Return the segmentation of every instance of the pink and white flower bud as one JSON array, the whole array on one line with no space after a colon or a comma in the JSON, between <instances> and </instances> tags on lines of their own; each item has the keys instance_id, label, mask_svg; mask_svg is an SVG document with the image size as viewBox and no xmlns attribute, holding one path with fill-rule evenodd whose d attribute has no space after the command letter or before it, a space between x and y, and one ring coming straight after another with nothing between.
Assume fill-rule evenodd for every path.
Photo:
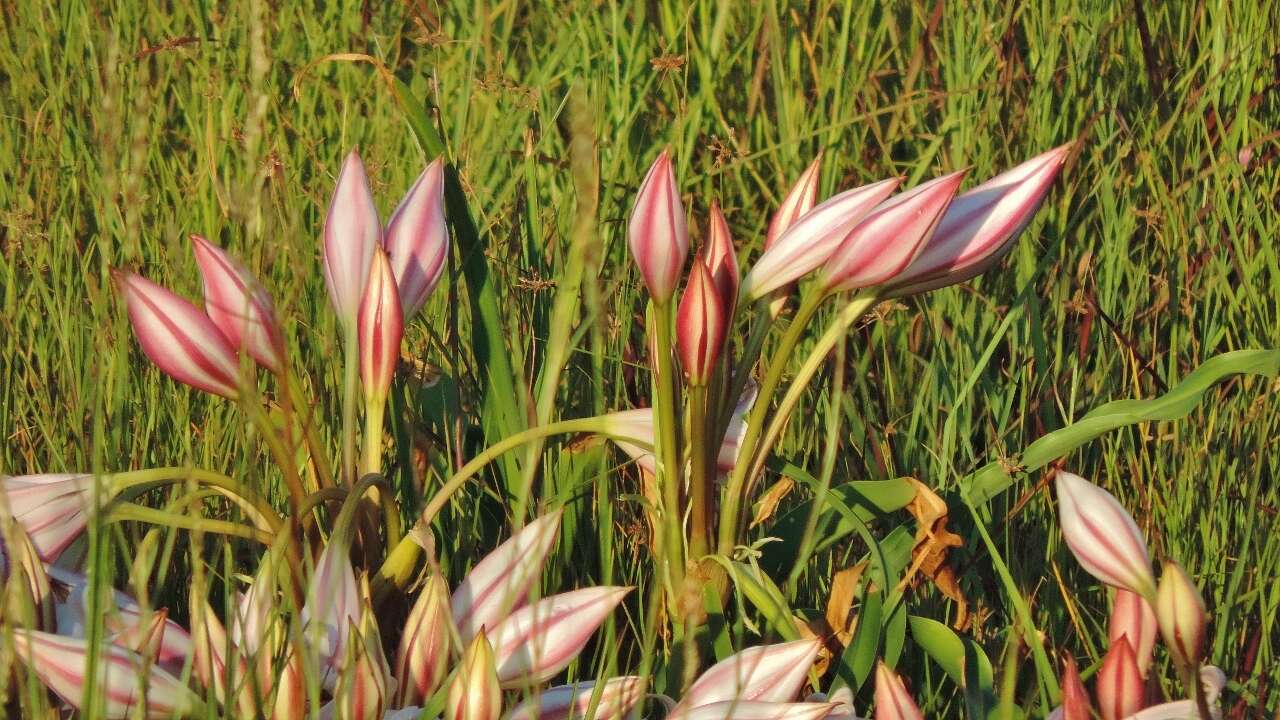
<instances>
[{"instance_id":1,"label":"pink and white flower bud","mask_svg":"<svg viewBox=\"0 0 1280 720\"><path fill-rule=\"evenodd\" d=\"M768 227L764 245L766 251L774 245L783 233L814 207L817 196L822 154L820 152L800 176L790 190L771 219Z\"/></svg>"},{"instance_id":2,"label":"pink and white flower bud","mask_svg":"<svg viewBox=\"0 0 1280 720\"><path fill-rule=\"evenodd\" d=\"M686 219L669 153L665 149L653 163L640 187L629 221L628 243L634 260L655 304L663 307L671 300L682 272L689 245Z\"/></svg>"},{"instance_id":3,"label":"pink and white flower bud","mask_svg":"<svg viewBox=\"0 0 1280 720\"><path fill-rule=\"evenodd\" d=\"M192 657L193 673L203 686L212 690L217 700L225 706L234 702L238 715L242 717L254 717L255 711L251 689L253 684L248 681L249 668L244 656L228 642L228 636L223 625L207 602L193 594L190 598L193 636L193 652Z\"/></svg>"},{"instance_id":4,"label":"pink and white flower bud","mask_svg":"<svg viewBox=\"0 0 1280 720\"><path fill-rule=\"evenodd\" d=\"M468 646L448 689L444 715L445 720L498 720L502 707L501 688L497 678L493 651L482 628Z\"/></svg>"},{"instance_id":5,"label":"pink and white flower bud","mask_svg":"<svg viewBox=\"0 0 1280 720\"><path fill-rule=\"evenodd\" d=\"M1064 659L1061 682L1062 688L1062 702L1060 720L1089 720L1092 716L1092 709L1088 693L1081 679L1074 659L1069 657Z\"/></svg>"},{"instance_id":6,"label":"pink and white flower bud","mask_svg":"<svg viewBox=\"0 0 1280 720\"><path fill-rule=\"evenodd\" d=\"M365 606L360 626L351 623L349 630L351 640L335 694L337 716L338 720L382 720L389 696L390 674L382 648L380 635L371 607Z\"/></svg>"},{"instance_id":7,"label":"pink and white flower bud","mask_svg":"<svg viewBox=\"0 0 1280 720\"><path fill-rule=\"evenodd\" d=\"M517 705L505 720L568 720L591 717L601 720L619 720L629 714L634 706L644 697L645 681L640 677L626 676L605 680L596 698L597 683L590 681L570 685L554 687ZM588 714L592 707L593 698L596 702L594 712Z\"/></svg>"},{"instance_id":8,"label":"pink and white flower bud","mask_svg":"<svg viewBox=\"0 0 1280 720\"><path fill-rule=\"evenodd\" d=\"M554 545L563 511L556 510L531 522L479 562L456 588L451 599L451 612L463 643L469 642L483 628L493 628L512 612L525 604L533 584L540 576L548 553Z\"/></svg>"},{"instance_id":9,"label":"pink and white flower bud","mask_svg":"<svg viewBox=\"0 0 1280 720\"><path fill-rule=\"evenodd\" d=\"M346 545L331 538L319 556L308 587L306 600L301 616L309 646L319 657L323 671L322 685L331 690L335 684L337 672L345 658L349 627L359 621L362 604L359 589Z\"/></svg>"},{"instance_id":10,"label":"pink and white flower bud","mask_svg":"<svg viewBox=\"0 0 1280 720\"><path fill-rule=\"evenodd\" d=\"M827 262L851 230L877 205L890 196L901 180L894 178L846 191L830 198L815 207L792 224L761 256L743 279L739 292L740 300L753 301L796 281Z\"/></svg>"},{"instance_id":11,"label":"pink and white flower bud","mask_svg":"<svg viewBox=\"0 0 1280 720\"><path fill-rule=\"evenodd\" d=\"M821 720L828 717L837 706L833 703L805 702L776 702L744 700L740 701L719 701L685 709L677 709L667 716L667 720Z\"/></svg>"},{"instance_id":12,"label":"pink and white flower bud","mask_svg":"<svg viewBox=\"0 0 1280 720\"><path fill-rule=\"evenodd\" d=\"M705 251L701 259L710 272L719 296L725 308L725 315L732 318L738 295L738 289L741 278L735 249L729 227L718 202L712 201L707 241Z\"/></svg>"},{"instance_id":13,"label":"pink and white flower bud","mask_svg":"<svg viewBox=\"0 0 1280 720\"><path fill-rule=\"evenodd\" d=\"M899 297L962 282L986 271L1006 253L1014 240L1026 226L1039 208L1072 147L1067 144L1044 153L987 181L956 198L940 222L932 237L912 263L895 281L892 294Z\"/></svg>"},{"instance_id":14,"label":"pink and white flower bud","mask_svg":"<svg viewBox=\"0 0 1280 720\"><path fill-rule=\"evenodd\" d=\"M1115 595L1108 628L1109 643L1114 643L1121 637L1127 637L1132 648L1140 671L1145 679L1153 656L1153 651L1158 628L1155 612L1149 603L1139 595L1128 590L1118 589Z\"/></svg>"},{"instance_id":15,"label":"pink and white flower bud","mask_svg":"<svg viewBox=\"0 0 1280 720\"><path fill-rule=\"evenodd\" d=\"M642 470L650 474L656 474L656 461L651 450L641 446L637 441L650 448L654 445L654 432L653 415L651 407L615 412L606 416L610 431L609 436L620 449L633 459ZM755 400L758 388L752 385L743 393L733 411L717 456L717 470L721 475L731 472L737 461L742 441L746 431L746 418Z\"/></svg>"},{"instance_id":16,"label":"pink and white flower bud","mask_svg":"<svg viewBox=\"0 0 1280 720\"><path fill-rule=\"evenodd\" d=\"M1149 707L1129 717L1128 720L1200 720L1201 716L1194 700L1182 700ZM1219 699L1226 683L1226 677L1222 669L1212 666L1205 666L1200 669L1199 676L1213 720L1220 720L1221 712Z\"/></svg>"},{"instance_id":17,"label":"pink and white flower bud","mask_svg":"<svg viewBox=\"0 0 1280 720\"><path fill-rule=\"evenodd\" d=\"M877 664L875 683L875 720L924 720L921 712L915 702L907 691L900 678L882 662Z\"/></svg>"},{"instance_id":18,"label":"pink and white flower bud","mask_svg":"<svg viewBox=\"0 0 1280 720\"><path fill-rule=\"evenodd\" d=\"M1111 646L1103 661L1096 678L1096 696L1103 720L1122 720L1141 710L1145 704L1145 690L1143 678L1139 670L1133 649L1125 636Z\"/></svg>"},{"instance_id":19,"label":"pink and white flower bud","mask_svg":"<svg viewBox=\"0 0 1280 720\"><path fill-rule=\"evenodd\" d=\"M178 381L198 389L234 400L239 396L239 361L233 345L210 318L188 301L139 275L125 272L115 272L114 277L125 302L134 333L144 353L161 371Z\"/></svg>"},{"instance_id":20,"label":"pink and white flower bud","mask_svg":"<svg viewBox=\"0 0 1280 720\"><path fill-rule=\"evenodd\" d=\"M357 152L353 150L344 161L329 207L324 230L324 272L331 300L343 327L354 329L375 249L381 245L381 227L363 162Z\"/></svg>"},{"instance_id":21,"label":"pink and white flower bud","mask_svg":"<svg viewBox=\"0 0 1280 720\"><path fill-rule=\"evenodd\" d=\"M361 304L357 322L361 378L367 395L376 398L386 398L400 354L404 317L401 311L399 292L386 255L379 249L374 254L364 298Z\"/></svg>"},{"instance_id":22,"label":"pink and white flower bud","mask_svg":"<svg viewBox=\"0 0 1280 720\"><path fill-rule=\"evenodd\" d=\"M876 207L849 232L824 266L819 284L829 292L845 291L889 283L910 264L928 239L957 192L966 171L959 171L935 179L896 196Z\"/></svg>"},{"instance_id":23,"label":"pink and white flower bud","mask_svg":"<svg viewBox=\"0 0 1280 720\"><path fill-rule=\"evenodd\" d=\"M97 482L91 474L40 474L21 476L0 476L0 487L5 491L11 516L22 526L41 560L51 563L84 531L93 508Z\"/></svg>"},{"instance_id":24,"label":"pink and white flower bud","mask_svg":"<svg viewBox=\"0 0 1280 720\"><path fill-rule=\"evenodd\" d=\"M677 310L676 325L677 351L682 369L691 385L704 385L714 370L726 338L729 320L727 309L718 291L711 272L700 258L693 265L688 281Z\"/></svg>"},{"instance_id":25,"label":"pink and white flower bud","mask_svg":"<svg viewBox=\"0 0 1280 720\"><path fill-rule=\"evenodd\" d=\"M167 720L188 716L199 706L198 699L179 679L156 666L147 666L143 658L136 653L113 645L105 645L97 655L97 689L104 697L101 717L111 720L123 720L141 717L150 720ZM29 630L16 629L13 633L13 646L17 655L40 679L43 683L66 703L77 710L84 710L91 700L85 696L85 670L90 653L85 640Z\"/></svg>"},{"instance_id":26,"label":"pink and white flower bud","mask_svg":"<svg viewBox=\"0 0 1280 720\"><path fill-rule=\"evenodd\" d=\"M438 574L432 573L409 614L397 653L394 676L397 681L396 706L407 706L423 703L433 695L450 671L450 638L452 621L449 614L449 596L445 580Z\"/></svg>"},{"instance_id":27,"label":"pink and white flower bud","mask_svg":"<svg viewBox=\"0 0 1280 720\"><path fill-rule=\"evenodd\" d=\"M551 596L515 611L493 629L490 635L499 681L504 688L523 688L543 683L562 671L582 650L591 636L631 589L627 587L593 587Z\"/></svg>"},{"instance_id":28,"label":"pink and white flower bud","mask_svg":"<svg viewBox=\"0 0 1280 720\"><path fill-rule=\"evenodd\" d=\"M1075 474L1059 471L1056 477L1059 512L1064 539L1081 566L1101 582L1151 598L1155 596L1155 582L1145 541L1132 517L1110 493Z\"/></svg>"},{"instance_id":29,"label":"pink and white flower bud","mask_svg":"<svg viewBox=\"0 0 1280 720\"><path fill-rule=\"evenodd\" d=\"M189 633L182 627L165 616L159 621L163 626L163 634L156 633L157 612L145 612L133 598L122 592L113 590L110 596L114 607L100 608L95 611L103 614L103 627L108 632L107 640L126 649L136 649L139 645L138 639L159 634L154 660L165 669L179 673L193 653L193 642ZM53 565L47 565L46 569L54 590L56 625L59 635L83 640L88 632L89 580L85 575Z\"/></svg>"},{"instance_id":30,"label":"pink and white flower bud","mask_svg":"<svg viewBox=\"0 0 1280 720\"><path fill-rule=\"evenodd\" d=\"M816 638L748 648L715 664L701 675L688 690L672 713L718 702L730 702L757 701L771 703L783 703L792 701L797 697L820 648L820 643Z\"/></svg>"},{"instance_id":31,"label":"pink and white flower bud","mask_svg":"<svg viewBox=\"0 0 1280 720\"><path fill-rule=\"evenodd\" d=\"M245 266L222 249L201 236L192 234L190 237L203 280L205 301L205 312L234 348L245 351L266 369L279 374L283 366L284 340L273 302L266 289Z\"/></svg>"},{"instance_id":32,"label":"pink and white flower bud","mask_svg":"<svg viewBox=\"0 0 1280 720\"><path fill-rule=\"evenodd\" d=\"M1177 562L1167 561L1164 565L1156 595L1155 612L1164 642L1177 666L1185 671L1196 668L1204 658L1204 651L1206 628L1206 611L1203 598L1191 579Z\"/></svg>"},{"instance_id":33,"label":"pink and white flower bud","mask_svg":"<svg viewBox=\"0 0 1280 720\"><path fill-rule=\"evenodd\" d=\"M407 320L418 312L437 285L445 269L449 248L449 237L445 214L444 191L444 160L438 157L426 167L390 218L384 238L384 247L388 255L400 296L404 316Z\"/></svg>"}]
</instances>

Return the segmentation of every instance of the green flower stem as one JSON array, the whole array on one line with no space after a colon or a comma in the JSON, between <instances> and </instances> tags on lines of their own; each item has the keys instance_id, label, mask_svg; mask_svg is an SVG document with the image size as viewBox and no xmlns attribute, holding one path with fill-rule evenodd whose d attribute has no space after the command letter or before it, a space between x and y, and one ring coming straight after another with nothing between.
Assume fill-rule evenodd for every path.
<instances>
[{"instance_id":1,"label":"green flower stem","mask_svg":"<svg viewBox=\"0 0 1280 720\"><path fill-rule=\"evenodd\" d=\"M291 507L295 512L307 493L302 486L300 477L297 471L296 456L288 451L265 410L258 402L247 400L240 403L255 425L282 472L288 492Z\"/></svg>"},{"instance_id":2,"label":"green flower stem","mask_svg":"<svg viewBox=\"0 0 1280 720\"><path fill-rule=\"evenodd\" d=\"M1042 643L1039 639L1041 636L1034 624L1029 607L1016 584L998 549L989 534L978 510L970 498L967 488L961 485L960 495L971 516L1009 597L1022 628L1023 637L1031 651L1040 683L1041 701L1044 707L1053 707L1061 701L1061 691L1055 672Z\"/></svg>"},{"instance_id":3,"label":"green flower stem","mask_svg":"<svg viewBox=\"0 0 1280 720\"><path fill-rule=\"evenodd\" d=\"M252 489L225 475L207 470L185 467L165 467L116 473L104 476L104 480L110 483L112 494L137 489L145 489L149 486L178 483L192 480L199 484L214 487L240 498L262 516L273 532L278 532L283 525L283 521L270 504Z\"/></svg>"},{"instance_id":4,"label":"green flower stem","mask_svg":"<svg viewBox=\"0 0 1280 720\"><path fill-rule=\"evenodd\" d=\"M356 424L357 400L359 384L359 349L358 340L353 320L345 335L344 353L343 412L343 430L341 468L342 484L350 488L355 481L356 451Z\"/></svg>"},{"instance_id":5,"label":"green flower stem","mask_svg":"<svg viewBox=\"0 0 1280 720\"><path fill-rule=\"evenodd\" d=\"M781 339L768 367L747 421L744 437L739 452L739 460L731 473L722 496L724 500L721 506L719 532L719 553L729 557L737 541L737 519L740 511L749 460L753 455L772 397L778 386L795 347L807 329L809 322L826 296L821 293L813 293L802 299L795 316ZM747 374L750 366L744 364L740 369L739 376ZM749 343L755 339L754 334Z\"/></svg>"},{"instance_id":6,"label":"green flower stem","mask_svg":"<svg viewBox=\"0 0 1280 720\"><path fill-rule=\"evenodd\" d=\"M732 409L738 402L752 375L752 369L758 359L769 330L772 326L772 319L769 314L767 299L756 302L754 309L754 322L748 337L735 364L736 368L729 383L728 390L724 393L720 410L721 428L727 428Z\"/></svg>"},{"instance_id":7,"label":"green flower stem","mask_svg":"<svg viewBox=\"0 0 1280 720\"><path fill-rule=\"evenodd\" d=\"M487 448L453 474L427 504L415 526L415 530L423 530L428 527L453 494L487 465L505 453L529 443L558 434L581 433L594 433L617 440L622 440L645 449L652 449L648 441L618 433L606 415L560 421L530 428L510 436ZM409 579L422 550L413 540L412 532L398 541L387 556L374 578L374 596L380 599L391 587L402 588Z\"/></svg>"},{"instance_id":8,"label":"green flower stem","mask_svg":"<svg viewBox=\"0 0 1280 720\"><path fill-rule=\"evenodd\" d=\"M711 541L710 529L710 490L713 480L710 470L715 464L709 464L709 426L716 420L708 415L708 388L704 385L695 385L687 388L689 412L688 416L690 464L690 503L691 526L689 549L691 559L700 558L708 553Z\"/></svg>"},{"instance_id":9,"label":"green flower stem","mask_svg":"<svg viewBox=\"0 0 1280 720\"><path fill-rule=\"evenodd\" d=\"M286 390L295 409L295 415L298 420L317 478L319 489L335 487L334 476L325 444L320 438L313 420L313 404L307 401L295 376L289 373L285 384Z\"/></svg>"},{"instance_id":10,"label":"green flower stem","mask_svg":"<svg viewBox=\"0 0 1280 720\"><path fill-rule=\"evenodd\" d=\"M837 316L814 347L797 373L777 409L772 416L754 457L748 461L749 466L743 492L749 495L763 470L765 462L800 399L814 376L820 368L833 348L842 341L851 326L871 309L877 300L873 294L859 294L854 297Z\"/></svg>"},{"instance_id":11,"label":"green flower stem","mask_svg":"<svg viewBox=\"0 0 1280 720\"><path fill-rule=\"evenodd\" d=\"M662 569L662 574L669 593L674 593L679 589L684 563L682 520L683 516L680 495L683 466L680 456L678 425L675 396L672 329L674 308L672 304L660 305L651 302L649 317L655 328L652 367L655 431L658 480L661 495L660 522L666 534L658 552Z\"/></svg>"},{"instance_id":12,"label":"green flower stem","mask_svg":"<svg viewBox=\"0 0 1280 720\"><path fill-rule=\"evenodd\" d=\"M269 546L274 538L272 534L253 527L239 523L201 518L154 509L128 502L118 502L113 504L105 515L106 522L123 521L138 521L156 525L218 534L254 540Z\"/></svg>"},{"instance_id":13,"label":"green flower stem","mask_svg":"<svg viewBox=\"0 0 1280 720\"><path fill-rule=\"evenodd\" d=\"M365 424L363 436L363 453L360 468L360 473L362 477L371 473L376 474L381 474L381 464L383 433L383 424L386 402L386 396L371 395L366 397L365 406Z\"/></svg>"}]
</instances>

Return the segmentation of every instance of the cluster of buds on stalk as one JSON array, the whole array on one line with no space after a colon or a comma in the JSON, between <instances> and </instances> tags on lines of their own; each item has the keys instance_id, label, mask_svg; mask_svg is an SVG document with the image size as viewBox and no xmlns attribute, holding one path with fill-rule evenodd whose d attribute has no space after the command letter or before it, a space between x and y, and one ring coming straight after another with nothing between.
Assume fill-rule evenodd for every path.
<instances>
[{"instance_id":1,"label":"cluster of buds on stalk","mask_svg":"<svg viewBox=\"0 0 1280 720\"><path fill-rule=\"evenodd\" d=\"M966 171L952 172L896 194L902 179L892 178L849 189L819 203L821 160L816 158L790 190L769 223L762 253L743 276L729 223L717 202L710 201L704 240L685 274L690 247L689 226L670 152L661 152L642 181L628 223L628 246L652 303L647 330L653 373L653 410L648 410L650 454L623 447L630 455L649 459L645 471L659 475L648 494L658 509L651 522L670 525L691 517L689 538L680 527L665 533L669 565L709 552L718 524L719 552L729 553L737 542L744 496L749 496L773 442L796 402L785 397L774 415L768 414L792 354L823 300L839 297L846 306L827 333L835 339L820 342L792 385L794 395L804 388L836 341L878 300L921 292L969 279L992 266L1006 252L1040 206L1072 147L1065 145L1038 156L961 194ZM765 370L757 403L742 414L735 407L752 377L771 323L781 314L791 291L810 275L814 277ZM745 455L732 457L718 513L712 496L724 446L731 443ZM688 543L689 558L677 557L676 538ZM742 324L753 328L750 337L738 338L734 330ZM686 280L676 303L682 275Z\"/></svg>"},{"instance_id":2,"label":"cluster of buds on stalk","mask_svg":"<svg viewBox=\"0 0 1280 720\"><path fill-rule=\"evenodd\" d=\"M1095 694L1098 712L1104 720L1218 717L1217 700L1226 679L1221 670L1206 663L1205 638L1207 616L1203 599L1187 573L1174 560L1165 562L1158 584L1152 571L1149 551L1137 523L1112 494L1076 474L1059 471L1055 481L1064 540L1081 566L1098 580L1115 588L1108 630L1109 646L1095 677ZM1161 636L1166 649L1187 690L1188 699L1151 705L1148 690L1157 635ZM1055 713L1062 720L1085 720L1091 716L1091 706L1072 659L1064 661L1064 702Z\"/></svg>"},{"instance_id":3,"label":"cluster of buds on stalk","mask_svg":"<svg viewBox=\"0 0 1280 720\"><path fill-rule=\"evenodd\" d=\"M359 720L417 716L437 693L445 693L445 717L451 720L499 720L506 697L516 692L526 699L512 709L510 717L570 718L595 702L595 718L621 718L644 697L645 682L639 677L619 677L591 683L554 687L530 694L567 668L599 626L631 590L626 587L592 587L532 600L558 531L560 512L538 518L482 559L451 593L439 573L427 577L395 644L385 647L365 578L358 577L350 558L343 519L313 565L301 612L292 613L280 586L280 559L269 553L250 587L238 594L229 617L224 622L200 594L192 594L191 632L168 620L165 610L144 612L132 598L115 591L104 625L110 631L103 646L91 648L88 641L89 582L85 576L36 562L38 577L56 591L43 593L54 602L56 621L13 628L16 656L69 708L84 710L95 700L85 695L87 663L95 657L104 718L176 718L199 714L205 706L218 706L238 717L290 718L319 716ZM807 663L797 672L798 654L786 653L786 668L802 683ZM758 672L779 672L775 664L751 661ZM8 573L13 553L5 552L0 567Z\"/></svg>"}]
</instances>

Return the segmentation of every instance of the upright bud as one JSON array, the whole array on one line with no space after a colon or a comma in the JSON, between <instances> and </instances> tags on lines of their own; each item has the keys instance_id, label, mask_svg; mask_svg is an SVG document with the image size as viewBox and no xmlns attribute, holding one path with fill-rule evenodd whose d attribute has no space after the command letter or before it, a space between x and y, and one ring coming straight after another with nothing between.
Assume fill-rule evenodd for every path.
<instances>
[{"instance_id":1,"label":"upright bud","mask_svg":"<svg viewBox=\"0 0 1280 720\"><path fill-rule=\"evenodd\" d=\"M306 601L301 614L302 621L307 632L308 644L319 656L322 666L322 684L331 690L337 678L337 671L346 655L346 645L349 639L349 627L359 620L361 604L360 593L345 542L335 536L330 539L317 560L307 591Z\"/></svg>"},{"instance_id":2,"label":"upright bud","mask_svg":"<svg viewBox=\"0 0 1280 720\"><path fill-rule=\"evenodd\" d=\"M178 381L201 390L235 400L239 394L238 386L239 364L235 349L210 318L188 301L137 274L117 271L114 276L118 288L124 298L134 333L144 353L163 372Z\"/></svg>"},{"instance_id":3,"label":"upright bud","mask_svg":"<svg viewBox=\"0 0 1280 720\"><path fill-rule=\"evenodd\" d=\"M497 720L501 712L501 690L496 673L493 651L482 629L474 638L466 650L448 690L444 715L445 720Z\"/></svg>"},{"instance_id":4,"label":"upright bud","mask_svg":"<svg viewBox=\"0 0 1280 720\"><path fill-rule=\"evenodd\" d=\"M367 605L362 613L360 626L351 625L349 631L352 641L348 646L344 669L340 676L335 696L338 720L381 720L386 709L389 690L390 675L382 649L380 634L371 608Z\"/></svg>"},{"instance_id":5,"label":"upright bud","mask_svg":"<svg viewBox=\"0 0 1280 720\"><path fill-rule=\"evenodd\" d=\"M735 307L740 283L740 273L735 249L727 222L718 203L713 201L711 205L708 238L702 260L710 272L718 294L726 309L726 316L731 318Z\"/></svg>"},{"instance_id":6,"label":"upright bud","mask_svg":"<svg viewBox=\"0 0 1280 720\"><path fill-rule=\"evenodd\" d=\"M921 712L898 676L881 661L877 666L875 684L875 720L924 720Z\"/></svg>"},{"instance_id":7,"label":"upright bud","mask_svg":"<svg viewBox=\"0 0 1280 720\"><path fill-rule=\"evenodd\" d=\"M284 341L273 303L266 289L245 266L222 249L199 235L190 235L195 255L203 280L206 314L235 348L244 350L266 369L278 373L283 367Z\"/></svg>"},{"instance_id":8,"label":"upright bud","mask_svg":"<svg viewBox=\"0 0 1280 720\"><path fill-rule=\"evenodd\" d=\"M381 242L381 227L363 163L357 152L353 150L344 161L330 204L324 230L324 272L331 300L344 328L353 331L369 274L374 252Z\"/></svg>"},{"instance_id":9,"label":"upright bud","mask_svg":"<svg viewBox=\"0 0 1280 720\"><path fill-rule=\"evenodd\" d=\"M890 195L900 182L894 178L843 192L820 204L794 222L761 256L743 279L739 293L742 300L753 301L786 286L826 263L847 235L873 208Z\"/></svg>"},{"instance_id":10,"label":"upright bud","mask_svg":"<svg viewBox=\"0 0 1280 720\"><path fill-rule=\"evenodd\" d=\"M401 304L406 320L418 312L438 283L443 273L449 250L449 238L444 209L444 163L442 158L438 158L429 164L406 195L388 223L384 243L400 294Z\"/></svg>"},{"instance_id":11,"label":"upright bud","mask_svg":"<svg viewBox=\"0 0 1280 720\"><path fill-rule=\"evenodd\" d=\"M383 398L387 396L399 356L403 330L403 317L398 289L387 257L380 249L374 255L358 318L358 331L361 376L367 397Z\"/></svg>"},{"instance_id":12,"label":"upright bud","mask_svg":"<svg viewBox=\"0 0 1280 720\"><path fill-rule=\"evenodd\" d=\"M394 676L397 681L396 705L400 707L416 705L426 701L438 688L449 670L451 621L449 614L449 596L445 581L439 574L433 573L428 579L409 615L398 649Z\"/></svg>"},{"instance_id":13,"label":"upright bud","mask_svg":"<svg viewBox=\"0 0 1280 720\"><path fill-rule=\"evenodd\" d=\"M775 244L781 235L815 206L817 194L822 155L820 151L812 162L800 176L792 187L771 219L767 231L764 247L766 251Z\"/></svg>"},{"instance_id":14,"label":"upright bud","mask_svg":"<svg viewBox=\"0 0 1280 720\"><path fill-rule=\"evenodd\" d=\"M1151 606L1144 598L1128 590L1117 589L1113 602L1113 606L1108 628L1109 643L1115 643L1120 637L1127 637L1134 652L1140 671L1145 678L1153 656L1154 644L1158 629L1155 613Z\"/></svg>"},{"instance_id":15,"label":"upright bud","mask_svg":"<svg viewBox=\"0 0 1280 720\"><path fill-rule=\"evenodd\" d=\"M694 264L678 308L676 329L677 349L683 371L692 385L704 385L714 369L727 334L728 319L725 305L717 290L714 278L700 257Z\"/></svg>"},{"instance_id":16,"label":"upright bud","mask_svg":"<svg viewBox=\"0 0 1280 720\"><path fill-rule=\"evenodd\" d=\"M1206 612L1204 603L1201 595L1188 575L1176 562L1168 561L1164 564L1157 593L1155 610L1158 623L1164 642L1179 669L1185 674L1196 669L1204 658L1204 649L1206 625Z\"/></svg>"},{"instance_id":17,"label":"upright bud","mask_svg":"<svg viewBox=\"0 0 1280 720\"><path fill-rule=\"evenodd\" d=\"M1061 720L1091 720L1091 706L1087 692L1080 677L1074 658L1067 657L1063 659L1062 686L1062 693Z\"/></svg>"},{"instance_id":18,"label":"upright bud","mask_svg":"<svg viewBox=\"0 0 1280 720\"><path fill-rule=\"evenodd\" d=\"M1077 475L1060 470L1056 477L1060 519L1065 540L1080 564L1098 580L1118 588L1126 589L1148 598L1154 597L1155 583L1145 542L1135 522L1115 498L1108 492Z\"/></svg>"},{"instance_id":19,"label":"upright bud","mask_svg":"<svg viewBox=\"0 0 1280 720\"><path fill-rule=\"evenodd\" d=\"M663 307L671 300L682 272L689 245L686 220L669 154L665 149L653 163L640 188L630 217L628 243L634 260L655 304Z\"/></svg>"},{"instance_id":20,"label":"upright bud","mask_svg":"<svg viewBox=\"0 0 1280 720\"><path fill-rule=\"evenodd\" d=\"M1097 674L1096 683L1097 698L1103 720L1122 720L1141 710L1145 704L1145 692L1143 680L1132 648L1127 639L1123 637L1111 646Z\"/></svg>"},{"instance_id":21,"label":"upright bud","mask_svg":"<svg viewBox=\"0 0 1280 720\"><path fill-rule=\"evenodd\" d=\"M892 280L907 267L933 232L939 220L953 199L966 172L958 171L933 180L896 196L878 206L852 229L840 244L822 271L822 286L829 291L843 291L878 285Z\"/></svg>"},{"instance_id":22,"label":"upright bud","mask_svg":"<svg viewBox=\"0 0 1280 720\"><path fill-rule=\"evenodd\" d=\"M905 272L895 279L893 295L899 297L962 282L986 271L1006 253L1014 240L1038 210L1072 146L1068 144L1051 150L993 178L956 198L929 241Z\"/></svg>"}]
</instances>

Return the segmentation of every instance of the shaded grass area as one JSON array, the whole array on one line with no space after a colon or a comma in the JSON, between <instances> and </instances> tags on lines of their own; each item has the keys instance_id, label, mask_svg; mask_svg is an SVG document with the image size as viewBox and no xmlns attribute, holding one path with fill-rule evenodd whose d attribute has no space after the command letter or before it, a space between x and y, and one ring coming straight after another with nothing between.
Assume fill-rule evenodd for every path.
<instances>
[{"instance_id":1,"label":"shaded grass area","mask_svg":"<svg viewBox=\"0 0 1280 720\"><path fill-rule=\"evenodd\" d=\"M393 480L408 497L438 485L443 473L532 414L557 281L567 264L576 206L564 114L570 82L584 84L598 139L600 257L587 270L583 309L553 414L565 418L647 404L641 285L626 256L625 219L639 178L662 146L673 148L697 243L712 199L720 200L744 258L755 258L771 209L815 152L825 153L822 194L895 174L913 182L966 166L980 179L1064 141L1082 141L1044 207L1002 268L971 284L885 307L847 343L835 482L912 475L946 492L966 473L997 457L1016 467L1020 448L1112 398L1156 396L1213 353L1278 345L1280 146L1280 12L1266 2L1129 4L1076 2L879 4L817 0L805 3L634 2L411 3L353 11L251 1L151 11L138 4L13 3L0 14L0 233L0 473L124 469L189 463L256 480L279 495L279 478L243 416L224 403L182 390L148 366L131 340L107 270L129 265L193 298L200 287L185 235L198 231L230 248L261 276L281 306L295 363L321 399L316 410L337 431L341 351L318 260L324 211L343 154L359 146L385 217L427 160L380 72L391 73L431 110L459 167L500 311L512 394L485 399L495 362L478 353L461 256L407 336L408 355L444 373L434 386L409 378L397 392L399 453ZM1156 554L1178 557L1200 581L1215 616L1211 654L1227 671L1238 707L1276 705L1280 548L1275 388L1256 378L1224 383L1187 420L1119 430L1064 459L1067 467L1099 481L1133 509ZM635 471L602 445L551 443L543 460L542 503L573 501L553 572L578 582L643 583L648 567ZM1050 644L1096 661L1105 636L1106 594L1076 566L1059 539L1044 473L1031 473L992 505L988 525ZM439 552L460 572L506 532L505 496L520 478L515 457L457 500L438 523ZM965 518L957 518L967 544L954 558L974 615L971 630L995 658L1012 623L1010 606ZM830 399L818 385L786 432L780 459L817 472ZM793 605L823 608L833 573L857 561L866 547L844 542L821 553L799 580ZM958 714L963 700L939 671L909 647L903 665L930 715ZM911 598L913 613L949 620L955 608L926 585ZM155 578L158 597L183 597L183 552ZM112 525L118 567L127 569L143 527ZM635 648L604 643L595 655L634 664Z\"/></svg>"}]
</instances>

